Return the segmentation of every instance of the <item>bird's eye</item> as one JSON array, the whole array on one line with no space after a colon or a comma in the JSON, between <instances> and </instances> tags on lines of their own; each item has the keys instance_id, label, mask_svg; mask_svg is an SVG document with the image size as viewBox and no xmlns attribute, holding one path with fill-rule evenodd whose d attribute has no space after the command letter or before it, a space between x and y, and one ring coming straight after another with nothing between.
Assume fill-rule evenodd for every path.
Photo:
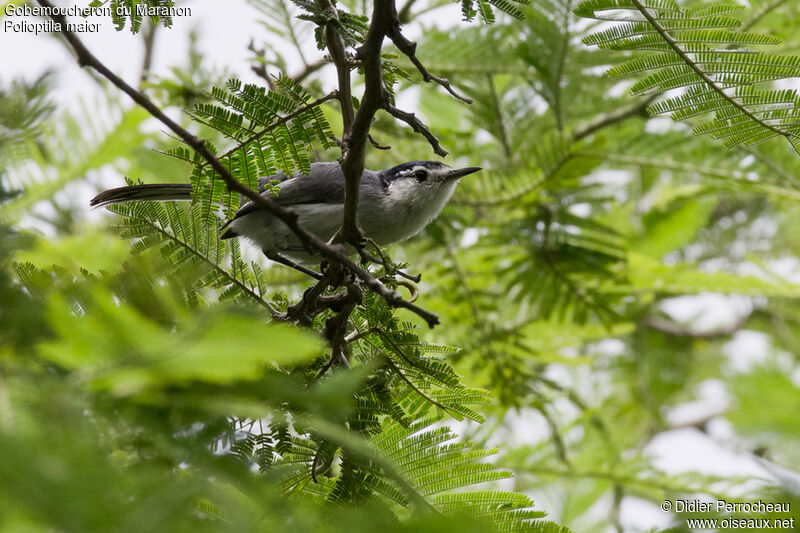
<instances>
[{"instance_id":1,"label":"bird's eye","mask_svg":"<svg viewBox=\"0 0 800 533\"><path fill-rule=\"evenodd\" d=\"M419 182L423 182L428 178L428 174L426 170L419 169L414 172L414 176Z\"/></svg>"}]
</instances>

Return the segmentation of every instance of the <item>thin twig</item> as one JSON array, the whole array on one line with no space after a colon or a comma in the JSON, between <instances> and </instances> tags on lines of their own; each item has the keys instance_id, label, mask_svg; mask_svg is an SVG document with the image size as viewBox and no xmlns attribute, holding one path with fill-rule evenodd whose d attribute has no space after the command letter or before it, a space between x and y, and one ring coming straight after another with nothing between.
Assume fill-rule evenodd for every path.
<instances>
[{"instance_id":1,"label":"thin twig","mask_svg":"<svg viewBox=\"0 0 800 533\"><path fill-rule=\"evenodd\" d=\"M489 88L491 101L493 109L497 118L499 138L506 159L510 161L512 157L512 153L499 99L495 86L494 80L494 76L492 73L486 72L487 83Z\"/></svg>"},{"instance_id":2,"label":"thin twig","mask_svg":"<svg viewBox=\"0 0 800 533\"><path fill-rule=\"evenodd\" d=\"M763 17L783 4L787 2L787 0L773 0L763 5L747 20L735 31L744 32L748 31L760 21Z\"/></svg>"},{"instance_id":3,"label":"thin twig","mask_svg":"<svg viewBox=\"0 0 800 533\"><path fill-rule=\"evenodd\" d=\"M416 1L417 0L407 0L403 7L399 10L398 17L399 22L402 24L408 23L411 19L411 10Z\"/></svg>"},{"instance_id":4,"label":"thin twig","mask_svg":"<svg viewBox=\"0 0 800 533\"><path fill-rule=\"evenodd\" d=\"M139 86L142 88L148 79L152 65L155 38L159 25L149 20L145 27L143 38L144 40L144 53Z\"/></svg>"},{"instance_id":5,"label":"thin twig","mask_svg":"<svg viewBox=\"0 0 800 533\"><path fill-rule=\"evenodd\" d=\"M265 56L265 51L263 48L257 49L252 39L248 45L248 50L252 51L258 58L255 64L251 66L251 70L262 79L266 81L271 90L274 88L274 78L269 75L265 65L266 61ZM309 64L304 62L304 68L296 73L288 77L298 83L299 83L312 74L331 62L325 59L320 60Z\"/></svg>"},{"instance_id":6,"label":"thin twig","mask_svg":"<svg viewBox=\"0 0 800 533\"><path fill-rule=\"evenodd\" d=\"M646 108L658 98L661 94L654 94L641 101L626 107L607 113L598 115L595 119L576 130L572 136L572 141L579 141L597 131L623 121L629 118L638 117L648 118Z\"/></svg>"},{"instance_id":7,"label":"thin twig","mask_svg":"<svg viewBox=\"0 0 800 533\"><path fill-rule=\"evenodd\" d=\"M431 131L414 113L403 111L393 106L387 100L382 107L387 112L394 117L405 122L416 132L426 138L436 154L442 157L446 157L449 153L442 148L438 140Z\"/></svg>"},{"instance_id":8,"label":"thin twig","mask_svg":"<svg viewBox=\"0 0 800 533\"><path fill-rule=\"evenodd\" d=\"M386 145L384 145L380 143L370 134L368 134L368 139L371 145L375 148L379 150L390 150L392 146Z\"/></svg>"},{"instance_id":9,"label":"thin twig","mask_svg":"<svg viewBox=\"0 0 800 533\"><path fill-rule=\"evenodd\" d=\"M438 84L444 88L454 97L468 104L472 103L471 99L461 95L453 88L448 80L434 75L429 72L416 55L416 43L409 40L402 34L400 27L400 20L396 10L393 4L392 15L392 22L391 26L386 34L403 54L405 54L420 73L426 83L432 81Z\"/></svg>"},{"instance_id":10,"label":"thin twig","mask_svg":"<svg viewBox=\"0 0 800 533\"><path fill-rule=\"evenodd\" d=\"M359 202L360 182L364 169L367 138L375 114L386 98L382 72L381 51L384 37L392 24L391 13L395 13L393 0L375 0L371 20L364 44L361 48L365 87L358 110L349 128L346 129L343 137L344 151L341 166L345 179L345 202L342 228L340 237L358 248L363 246L364 236L358 225L357 211ZM350 65L337 65L337 71L347 70L349 79ZM321 2L330 2L330 0L317 0Z\"/></svg>"},{"instance_id":11,"label":"thin twig","mask_svg":"<svg viewBox=\"0 0 800 533\"><path fill-rule=\"evenodd\" d=\"M339 99L343 122L343 136L345 140L353 122L355 114L352 98L350 72L350 67L346 52L344 40L336 30L334 25L329 23L325 27L325 38L330 55L337 71ZM324 15L331 21L338 21L338 13L331 0L317 0L317 4L322 10Z\"/></svg>"},{"instance_id":12,"label":"thin twig","mask_svg":"<svg viewBox=\"0 0 800 533\"><path fill-rule=\"evenodd\" d=\"M336 315L326 320L324 331L324 335L331 345L331 364L336 364L337 360L344 367L349 367L349 363L347 355L348 351L348 344L346 340L347 327L349 319L356 306L363 303L363 292L356 283L347 283L344 297L342 300L342 306Z\"/></svg>"},{"instance_id":13,"label":"thin twig","mask_svg":"<svg viewBox=\"0 0 800 533\"><path fill-rule=\"evenodd\" d=\"M269 74L266 68L265 49L261 48L256 48L254 41L251 39L248 45L248 50L254 53L258 59L255 64L251 66L251 71L253 72L267 83L270 90L274 90L274 80Z\"/></svg>"},{"instance_id":14,"label":"thin twig","mask_svg":"<svg viewBox=\"0 0 800 533\"><path fill-rule=\"evenodd\" d=\"M567 456L566 446L559 430L558 426L553 418L543 405L534 407L543 416L551 431L551 440L553 443L555 449L556 455L561 462L569 466L570 462Z\"/></svg>"},{"instance_id":15,"label":"thin twig","mask_svg":"<svg viewBox=\"0 0 800 533\"><path fill-rule=\"evenodd\" d=\"M291 79L298 83L304 80L310 75L319 70L328 64L330 62L325 60L321 60L313 63L308 64L300 71L290 76Z\"/></svg>"}]
</instances>

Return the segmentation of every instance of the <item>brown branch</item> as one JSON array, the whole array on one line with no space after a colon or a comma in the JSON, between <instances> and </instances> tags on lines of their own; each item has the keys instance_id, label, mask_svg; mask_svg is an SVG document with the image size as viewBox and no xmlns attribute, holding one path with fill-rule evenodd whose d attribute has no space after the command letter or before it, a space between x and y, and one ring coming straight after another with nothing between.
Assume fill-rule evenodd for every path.
<instances>
[{"instance_id":1,"label":"brown branch","mask_svg":"<svg viewBox=\"0 0 800 533\"><path fill-rule=\"evenodd\" d=\"M251 71L265 81L270 89L270 90L274 89L274 82L268 73L265 63L266 63L265 50L264 48L256 48L254 41L251 39L248 45L247 49L255 54L258 58L255 65L251 65Z\"/></svg>"},{"instance_id":2,"label":"brown branch","mask_svg":"<svg viewBox=\"0 0 800 533\"><path fill-rule=\"evenodd\" d=\"M375 148L379 150L391 150L391 146L388 145L384 145L379 142L370 134L368 134L368 139L371 145Z\"/></svg>"},{"instance_id":3,"label":"brown branch","mask_svg":"<svg viewBox=\"0 0 800 533\"><path fill-rule=\"evenodd\" d=\"M252 39L248 45L247 49L255 54L258 58L255 65L251 65L251 71L267 82L270 89L274 89L274 78L269 75L266 68L265 49L256 47ZM288 76L292 80L299 83L312 74L329 63L325 60L320 60L310 64L304 63L304 68L295 74Z\"/></svg>"},{"instance_id":4,"label":"brown branch","mask_svg":"<svg viewBox=\"0 0 800 533\"><path fill-rule=\"evenodd\" d=\"M417 0L407 0L407 1L400 10L398 14L398 19L401 24L404 24L410 22L412 18L411 14L411 10L416 1Z\"/></svg>"},{"instance_id":5,"label":"brown branch","mask_svg":"<svg viewBox=\"0 0 800 533\"><path fill-rule=\"evenodd\" d=\"M343 223L340 237L345 241L353 244L358 248L363 247L364 237L357 223L357 213L360 182L364 169L364 163L367 140L370 128L376 112L387 98L382 75L381 52L384 37L393 24L393 16L396 12L393 0L375 0L370 24L364 44L360 50L365 82L365 89L357 112L350 127L344 134L343 159L341 165L345 180L345 201ZM344 69L337 64L337 70L350 69L348 64ZM330 0L318 0L324 2Z\"/></svg>"},{"instance_id":6,"label":"brown branch","mask_svg":"<svg viewBox=\"0 0 800 533\"><path fill-rule=\"evenodd\" d=\"M323 67L329 63L325 60L321 60L313 63L306 64L304 68L300 71L295 74L290 76L291 79L298 83L302 81L310 75L319 70Z\"/></svg>"},{"instance_id":7,"label":"brown branch","mask_svg":"<svg viewBox=\"0 0 800 533\"><path fill-rule=\"evenodd\" d=\"M648 118L646 108L661 95L655 94L639 102L612 112L599 115L593 120L575 131L572 136L572 141L579 141L597 131L623 121L629 118L637 117Z\"/></svg>"},{"instance_id":8,"label":"brown branch","mask_svg":"<svg viewBox=\"0 0 800 533\"><path fill-rule=\"evenodd\" d=\"M328 23L325 27L325 36L329 52L337 71L339 98L343 122L343 137L345 141L353 122L355 113L353 105L351 89L350 66L346 53L344 40L336 30L333 24ZM331 0L317 0L317 3L329 21L338 21L338 13Z\"/></svg>"},{"instance_id":9,"label":"brown branch","mask_svg":"<svg viewBox=\"0 0 800 533\"><path fill-rule=\"evenodd\" d=\"M443 87L454 97L468 104L472 103L471 99L461 95L455 91L448 80L434 75L429 72L416 55L416 48L417 44L407 39L402 33L400 27L400 20L396 10L392 3L392 17L391 24L386 34L403 54L405 54L420 73L426 83L433 81Z\"/></svg>"},{"instance_id":10,"label":"brown branch","mask_svg":"<svg viewBox=\"0 0 800 533\"><path fill-rule=\"evenodd\" d=\"M155 38L159 25L149 20L145 28L143 37L144 53L139 86L143 87L150 75L150 71L152 66Z\"/></svg>"},{"instance_id":11,"label":"brown branch","mask_svg":"<svg viewBox=\"0 0 800 533\"><path fill-rule=\"evenodd\" d=\"M510 145L500 102L496 89L494 81L494 77L492 73L487 73L486 75L492 107L497 119L499 139L505 156L507 160L511 160L513 155Z\"/></svg>"},{"instance_id":12,"label":"brown branch","mask_svg":"<svg viewBox=\"0 0 800 533\"><path fill-rule=\"evenodd\" d=\"M297 304L290 306L287 310L286 317L289 321L293 321L305 326L311 326L314 317L325 309L325 306L321 305L319 300L326 289L335 283L335 278L340 274L340 270L332 266L325 271L322 278L316 284L305 291L301 299Z\"/></svg>"},{"instance_id":13,"label":"brown branch","mask_svg":"<svg viewBox=\"0 0 800 533\"><path fill-rule=\"evenodd\" d=\"M128 84L112 72L91 53L77 36L67 29L66 17L56 12L49 0L36 0L40 5L49 9L51 19L61 26L61 33L74 50L79 66L89 67L107 79L176 134L182 141L199 153L220 176L230 191L239 193L267 212L284 222L308 250L317 251L328 260L346 267L368 287L382 297L390 306L405 308L419 315L432 327L439 323L437 315L422 309L412 303L405 301L399 293L387 287L355 263L341 247L328 244L299 225L298 216L292 209L281 206L271 196L263 196L240 183L209 149L204 142L173 121L146 96Z\"/></svg>"},{"instance_id":14,"label":"brown branch","mask_svg":"<svg viewBox=\"0 0 800 533\"><path fill-rule=\"evenodd\" d=\"M442 157L446 157L449 153L442 148L438 140L427 126L413 113L404 111L392 106L387 100L382 107L387 112L394 117L406 123L416 132L426 138L436 154Z\"/></svg>"},{"instance_id":15,"label":"brown branch","mask_svg":"<svg viewBox=\"0 0 800 533\"><path fill-rule=\"evenodd\" d=\"M349 319L356 306L363 303L363 291L354 283L347 283L345 292L342 299L342 304L336 315L326 320L324 331L324 336L329 342L331 346L331 352L330 365L338 363L342 366L349 367L348 355L348 344L346 339L347 327Z\"/></svg>"},{"instance_id":16,"label":"brown branch","mask_svg":"<svg viewBox=\"0 0 800 533\"><path fill-rule=\"evenodd\" d=\"M650 316L643 320L642 324L668 335L683 337L689 337L697 339L711 340L721 338L726 338L740 330L746 324L750 317L749 312L738 318L735 322L729 325L708 331L697 331L689 326L677 323L660 316Z\"/></svg>"}]
</instances>

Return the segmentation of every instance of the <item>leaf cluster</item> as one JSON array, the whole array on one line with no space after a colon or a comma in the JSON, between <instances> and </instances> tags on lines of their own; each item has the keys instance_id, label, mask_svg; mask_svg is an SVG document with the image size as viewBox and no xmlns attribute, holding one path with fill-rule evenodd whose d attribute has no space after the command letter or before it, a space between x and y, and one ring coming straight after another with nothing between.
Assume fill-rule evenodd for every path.
<instances>
[{"instance_id":1,"label":"leaf cluster","mask_svg":"<svg viewBox=\"0 0 800 533\"><path fill-rule=\"evenodd\" d=\"M800 98L794 89L778 90L759 88L762 83L800 76L800 57L759 52L754 46L780 44L780 39L771 35L741 31L742 21L736 16L744 7L730 3L710 5L690 9L668 0L641 2L637 0L590 0L580 4L575 11L577 15L618 23L607 29L592 34L583 39L586 44L622 51L649 51L609 70L610 77L647 73L630 88L634 94L662 93L675 89L684 89L682 94L664 99L648 108L653 115L670 113L674 120L682 120L714 113L712 118L694 126L695 134L709 134L723 141L726 146L751 145L779 136L784 137L800 152Z\"/></svg>"}]
</instances>

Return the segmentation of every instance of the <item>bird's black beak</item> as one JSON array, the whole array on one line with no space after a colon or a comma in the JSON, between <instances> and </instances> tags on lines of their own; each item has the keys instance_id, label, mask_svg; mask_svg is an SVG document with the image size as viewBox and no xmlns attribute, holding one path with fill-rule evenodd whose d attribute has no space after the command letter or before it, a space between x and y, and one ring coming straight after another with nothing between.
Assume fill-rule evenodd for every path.
<instances>
[{"instance_id":1,"label":"bird's black beak","mask_svg":"<svg viewBox=\"0 0 800 533\"><path fill-rule=\"evenodd\" d=\"M447 176L447 180L454 180L462 177L476 172L483 169L480 167L464 167L466 168L456 169L452 170Z\"/></svg>"}]
</instances>

